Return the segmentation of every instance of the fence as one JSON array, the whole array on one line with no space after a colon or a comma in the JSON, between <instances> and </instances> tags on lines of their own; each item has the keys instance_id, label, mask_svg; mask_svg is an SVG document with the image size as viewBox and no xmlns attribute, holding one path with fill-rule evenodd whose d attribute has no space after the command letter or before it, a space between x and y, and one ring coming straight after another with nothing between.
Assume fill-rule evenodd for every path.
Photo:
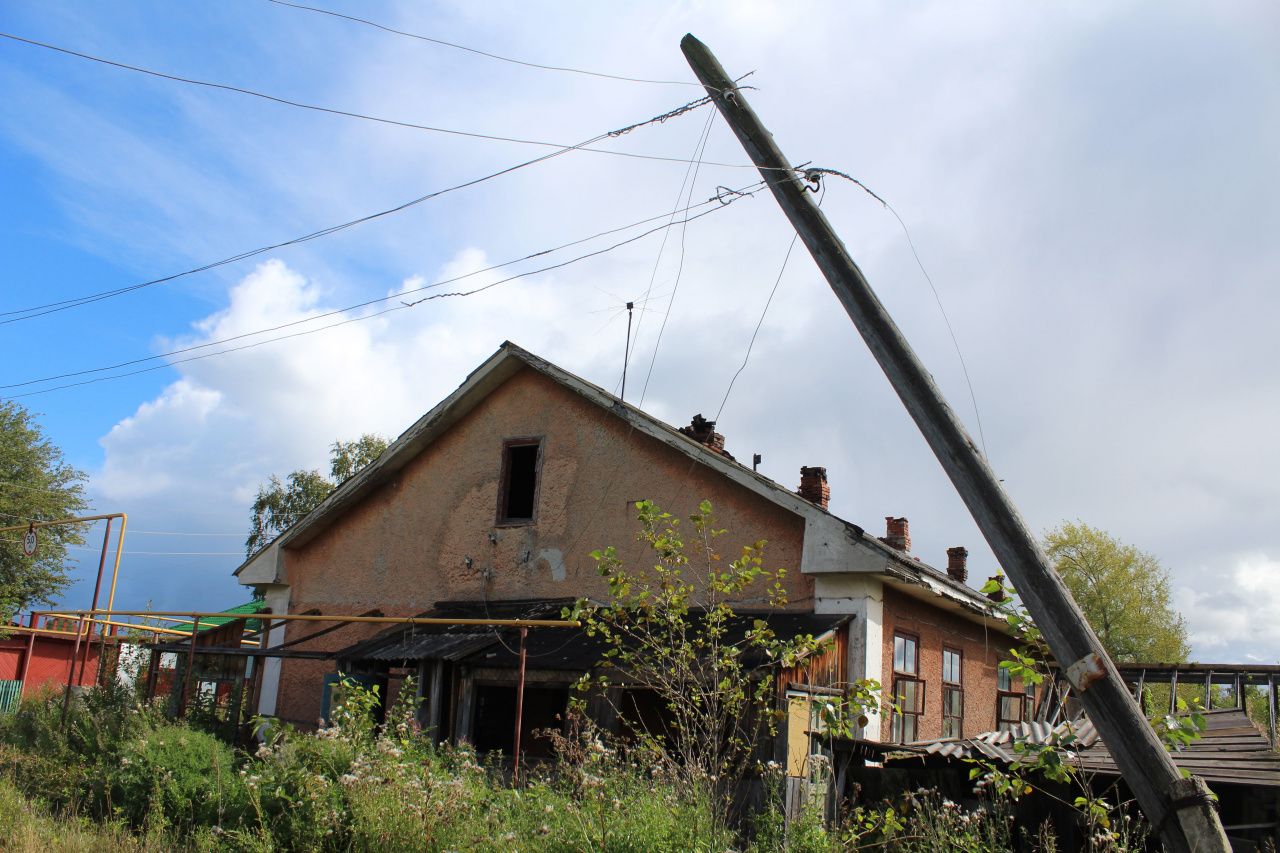
<instances>
[{"instance_id":1,"label":"fence","mask_svg":"<svg viewBox=\"0 0 1280 853\"><path fill-rule=\"evenodd\" d=\"M0 714L9 713L15 711L19 703L22 690L22 682L17 680L0 680Z\"/></svg>"}]
</instances>

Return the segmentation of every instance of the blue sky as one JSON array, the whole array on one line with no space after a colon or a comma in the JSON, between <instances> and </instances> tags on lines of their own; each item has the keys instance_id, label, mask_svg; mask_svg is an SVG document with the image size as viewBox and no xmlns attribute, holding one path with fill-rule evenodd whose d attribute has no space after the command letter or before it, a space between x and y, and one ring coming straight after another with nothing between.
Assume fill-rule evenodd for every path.
<instances>
[{"instance_id":1,"label":"blue sky","mask_svg":"<svg viewBox=\"0 0 1280 853\"><path fill-rule=\"evenodd\" d=\"M677 46L686 30L703 37L733 74L753 71L751 98L791 158L854 173L902 213L947 309L972 377L990 457L1033 528L1079 517L1157 555L1169 569L1201 658L1280 659L1280 467L1273 440L1280 423L1277 353L1280 108L1280 16L1270 4L973 4L815 4L801 17L777 4L691 2L667 4L327 4L394 27L533 61L666 80L691 80ZM692 224L659 255L660 234L556 272L526 276L477 296L436 302L314 335L107 382L22 398L74 463L89 472L96 508L130 512L130 533L120 605L229 606L244 596L230 578L236 556L154 556L142 552L239 552L254 488L271 473L324 465L328 442L370 431L396 435L509 338L608 388L620 376L625 300L653 296L638 330L638 369L654 368L643 405L672 423L718 408L778 272L790 233L770 198L758 195ZM348 220L533 157L547 149L378 125L165 81L0 39L0 312L132 284ZM685 172L684 164L576 152L326 238L75 310L0 326L0 385L106 365L314 316L671 211ZM261 0L217 4L9 2L0 13L0 30L123 62L369 115L484 133L570 144L663 112L696 96L696 87L633 83L519 67ZM794 256L720 424L738 458L763 453L763 472L793 486L804 463L829 467L835 511L871 530L886 515L908 515L921 559L941 565L948 545L968 545L975 574L994 570L994 560L807 256ZM978 426L944 320L894 218L853 185L831 184L823 206L971 430ZM705 109L601 145L617 150L688 159L705 128ZM692 199L754 180L749 168L701 166ZM742 153L717 119L704 159L742 165Z\"/></svg>"}]
</instances>

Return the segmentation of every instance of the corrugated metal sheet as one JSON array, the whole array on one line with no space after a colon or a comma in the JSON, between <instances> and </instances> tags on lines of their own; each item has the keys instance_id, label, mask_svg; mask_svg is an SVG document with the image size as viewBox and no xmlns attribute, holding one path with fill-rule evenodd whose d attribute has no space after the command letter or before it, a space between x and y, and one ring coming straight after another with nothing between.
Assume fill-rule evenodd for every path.
<instances>
[{"instance_id":1,"label":"corrugated metal sheet","mask_svg":"<svg viewBox=\"0 0 1280 853\"><path fill-rule=\"evenodd\" d=\"M1175 765L1210 782L1280 787L1280 754L1271 749L1269 742L1241 709L1224 709L1206 712L1206 729L1198 739L1183 749L1171 752ZM1120 775L1115 763L1091 722L1085 717L1052 728L1044 723L1021 724L1008 731L990 732L969 738L939 740L910 744L903 753L885 755L886 764L926 760L934 756L944 759L984 758L1008 764L1025 759L1013 747L1020 740L1035 744L1046 744L1069 733L1075 734L1072 763L1084 770L1105 775Z\"/></svg>"},{"instance_id":2,"label":"corrugated metal sheet","mask_svg":"<svg viewBox=\"0 0 1280 853\"><path fill-rule=\"evenodd\" d=\"M494 632L482 633L438 633L414 636L406 635L402 641L370 650L363 656L368 660L391 661L407 661L427 659L439 659L449 661L456 661L496 644L498 639Z\"/></svg>"}]
</instances>

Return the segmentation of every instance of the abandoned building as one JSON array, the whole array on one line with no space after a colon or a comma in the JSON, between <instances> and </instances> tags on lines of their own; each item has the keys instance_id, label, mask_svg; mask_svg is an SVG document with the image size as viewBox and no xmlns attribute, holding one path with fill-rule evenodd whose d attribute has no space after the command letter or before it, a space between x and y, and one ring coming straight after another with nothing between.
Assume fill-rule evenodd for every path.
<instances>
[{"instance_id":1,"label":"abandoned building","mask_svg":"<svg viewBox=\"0 0 1280 853\"><path fill-rule=\"evenodd\" d=\"M321 505L236 569L238 580L261 594L270 614L558 618L563 605L581 597L602 599L607 591L588 552L612 544L626 563L652 559L637 540L636 501L647 499L681 517L707 498L725 535L721 550L732 554L744 543L767 539L766 564L786 568L787 607L768 616L778 635L831 636L831 650L801 673L780 674L779 697L804 710L786 729L792 743L778 746L793 776L802 774L812 729L804 699L861 678L874 678L899 699L900 711L871 719L862 736L870 740L902 742L969 735L1019 723L1031 712L1026 691L997 667L1011 641L992 601L967 584L966 550L949 548L942 570L913 553L907 519L890 516L881 535L830 514L826 469L803 467L798 489L771 480L731 457L715 424L698 415L688 427L674 428L512 343L505 343L452 394L404 432L376 461L337 488ZM253 691L257 712L312 726L327 712L329 689L340 671L381 683L389 699L407 674L418 676L423 722L442 738L468 740L482 749L512 749L516 679L515 632L482 627L428 628L289 622L272 626L266 644L281 651L264 658ZM563 628L530 629L522 731L547 727L564 710L571 684L594 665L598 651ZM741 613L759 610L761 601L735 602ZM522 752L540 748L522 737Z\"/></svg>"}]
</instances>

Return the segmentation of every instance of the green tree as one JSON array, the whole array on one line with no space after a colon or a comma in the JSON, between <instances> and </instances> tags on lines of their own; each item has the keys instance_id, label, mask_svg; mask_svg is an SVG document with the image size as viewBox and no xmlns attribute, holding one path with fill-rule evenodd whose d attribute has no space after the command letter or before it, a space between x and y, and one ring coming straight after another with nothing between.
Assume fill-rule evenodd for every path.
<instances>
[{"instance_id":1,"label":"green tree","mask_svg":"<svg viewBox=\"0 0 1280 853\"><path fill-rule=\"evenodd\" d=\"M84 491L85 475L65 461L61 450L46 437L30 412L12 401L0 403L0 526L12 526L33 521L55 520L83 514L88 504ZM4 533L0 548L0 616L6 623L17 611L34 604L50 604L69 584L65 564L67 546L83 542L78 525L40 528L38 549L33 557L25 557L21 544L22 532Z\"/></svg>"},{"instance_id":2,"label":"green tree","mask_svg":"<svg viewBox=\"0 0 1280 853\"><path fill-rule=\"evenodd\" d=\"M1044 545L1048 557L1082 609L1106 650L1117 662L1181 662L1186 660L1190 651L1185 620L1172 606L1168 573L1155 557L1082 522L1067 522L1046 534Z\"/></svg>"},{"instance_id":3,"label":"green tree","mask_svg":"<svg viewBox=\"0 0 1280 853\"><path fill-rule=\"evenodd\" d=\"M720 829L727 825L737 785L751 769L760 734L774 731L781 711L776 705L775 668L794 666L823 648L808 634L780 639L761 615L736 614L732 602L752 599L772 608L785 606L784 570L767 568L763 562L764 540L744 546L736 559L730 560L720 553L715 540L726 532L716 527L710 503L704 500L689 518L688 543L679 520L646 500L637 503L641 530L638 538L652 550L653 563L641 568L626 568L613 546L592 553L609 592L603 604L583 599L567 614L582 621L586 632L604 645L602 660L594 675L584 676L577 686L610 702L640 745L672 771L694 803L708 803ZM633 690L653 695L665 713L662 721L640 719Z\"/></svg>"},{"instance_id":4,"label":"green tree","mask_svg":"<svg viewBox=\"0 0 1280 853\"><path fill-rule=\"evenodd\" d=\"M372 434L364 434L358 440L344 442L336 441L330 446L330 473L327 477L317 470L299 469L287 475L284 480L273 474L265 485L260 486L251 510L251 529L246 541L246 556L250 556L272 541L281 533L316 507L340 484L378 458L388 445L388 439Z\"/></svg>"}]
</instances>

